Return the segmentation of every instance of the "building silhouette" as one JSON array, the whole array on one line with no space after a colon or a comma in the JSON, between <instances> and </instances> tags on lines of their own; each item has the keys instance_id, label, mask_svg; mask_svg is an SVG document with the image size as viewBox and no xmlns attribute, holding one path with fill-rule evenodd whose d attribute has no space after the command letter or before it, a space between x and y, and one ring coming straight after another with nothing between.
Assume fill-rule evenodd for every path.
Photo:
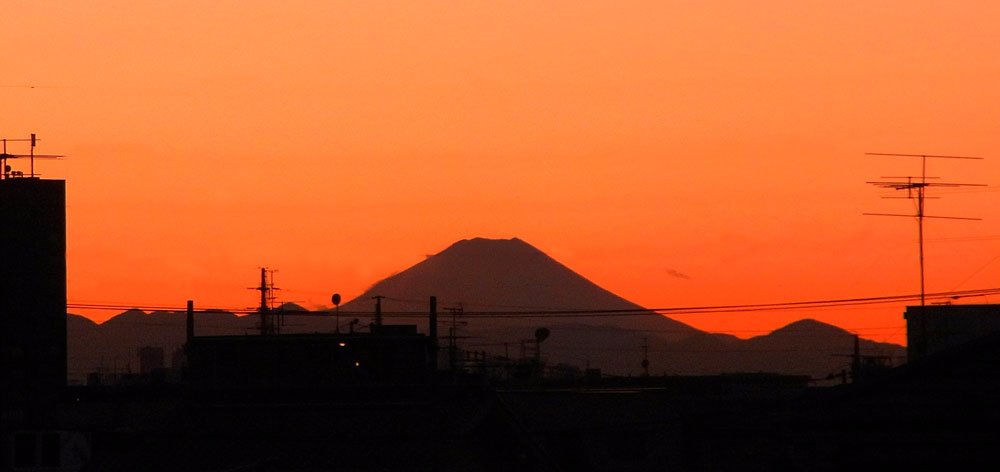
<instances>
[{"instance_id":1,"label":"building silhouette","mask_svg":"<svg viewBox=\"0 0 1000 472\"><path fill-rule=\"evenodd\" d=\"M25 420L36 403L52 400L66 384L66 247L65 182L60 180L43 180L31 178L0 179L0 350L3 366L3 406L6 420Z\"/></svg>"},{"instance_id":2,"label":"building silhouette","mask_svg":"<svg viewBox=\"0 0 1000 472\"><path fill-rule=\"evenodd\" d=\"M946 305L908 306L904 316L907 322L907 355L910 362L918 361L934 354L1000 331L1000 304L977 304L975 305Z\"/></svg>"},{"instance_id":3,"label":"building silhouette","mask_svg":"<svg viewBox=\"0 0 1000 472\"><path fill-rule=\"evenodd\" d=\"M0 367L0 434L3 451L14 451L17 461L0 463L0 467L8 466L59 465L62 437L42 426L66 385L67 367L66 334L66 245L65 182L61 180L42 180L35 178L0 178Z\"/></svg>"}]
</instances>

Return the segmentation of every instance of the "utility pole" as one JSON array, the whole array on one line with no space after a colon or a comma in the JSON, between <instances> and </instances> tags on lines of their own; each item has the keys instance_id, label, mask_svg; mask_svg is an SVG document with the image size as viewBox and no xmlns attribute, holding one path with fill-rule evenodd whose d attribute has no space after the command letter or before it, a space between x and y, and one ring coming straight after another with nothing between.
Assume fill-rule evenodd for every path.
<instances>
[{"instance_id":1,"label":"utility pole","mask_svg":"<svg viewBox=\"0 0 1000 472\"><path fill-rule=\"evenodd\" d=\"M865 215L903 217L916 218L918 227L919 266L920 288L920 307L926 307L924 249L924 218L960 220L981 220L976 218L945 216L930 216L925 213L926 190L930 187L943 187L947 188L968 187L984 187L986 184L977 184L934 182L929 183L927 179L934 179L938 177L928 177L926 172L927 164L927 159L946 159L983 160L983 157L919 154L877 153L865 153L872 156L917 157L921 159L921 172L919 177L910 176L904 177L882 177L882 179L896 179L867 182L877 187L899 191L904 189L908 194L904 197L886 197L890 198L903 198L915 200L916 206L916 214L863 213ZM916 350L923 355L926 351L927 339L926 316L921 310L920 335L920 340Z\"/></svg>"},{"instance_id":2,"label":"utility pole","mask_svg":"<svg viewBox=\"0 0 1000 472\"><path fill-rule=\"evenodd\" d=\"M982 160L982 157L909 154L881 153L866 153L866 155L881 156L921 157L921 175L917 177L910 176L904 177L881 177L885 179L906 179L904 180L893 180L869 181L868 183L877 187L895 190L907 190L907 197L887 197L891 198L904 198L916 201L916 214L909 215L905 214L865 213L863 215L880 216L909 217L916 218L918 225L920 284L921 307L926 305L925 294L923 228L923 222L925 218L964 220L981 220L976 218L945 216L934 216L926 215L925 210L926 190L930 187L947 187L951 188L975 186L982 187L987 185L978 184L934 182L930 183L926 180L937 178L926 176L927 158L950 159Z\"/></svg>"},{"instance_id":3,"label":"utility pole","mask_svg":"<svg viewBox=\"0 0 1000 472\"><path fill-rule=\"evenodd\" d=\"M269 270L265 267L260 267L260 285L250 289L260 291L260 298L259 305L257 310L260 315L260 325L259 327L261 335L269 335L278 334L280 328L274 318L275 314L272 306L275 298L273 293L276 289L273 283L273 278L274 270Z\"/></svg>"}]
</instances>

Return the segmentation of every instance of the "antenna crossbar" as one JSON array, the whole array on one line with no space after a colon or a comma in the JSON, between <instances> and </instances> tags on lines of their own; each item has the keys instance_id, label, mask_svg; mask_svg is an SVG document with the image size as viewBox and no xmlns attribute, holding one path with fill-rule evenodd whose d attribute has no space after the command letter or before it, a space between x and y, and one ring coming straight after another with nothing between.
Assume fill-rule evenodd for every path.
<instances>
[{"instance_id":1,"label":"antenna crossbar","mask_svg":"<svg viewBox=\"0 0 1000 472\"><path fill-rule=\"evenodd\" d=\"M26 158L30 160L30 169L28 177L34 178L37 177L34 170L34 161L36 158L45 159L58 159L64 157L63 155L39 154L35 154L34 150L37 141L40 141L33 132L30 138L0 138L2 142L2 150L0 153L0 179L7 179L13 177L24 177L24 171L13 170L6 162L10 159L15 159ZM7 142L30 142L30 154L15 154L7 152Z\"/></svg>"},{"instance_id":2,"label":"antenna crossbar","mask_svg":"<svg viewBox=\"0 0 1000 472\"><path fill-rule=\"evenodd\" d=\"M917 177L905 177L905 181L873 181L868 183L881 188L907 191L907 198L916 200L916 215L908 215L881 213L866 213L866 215L879 216L907 217L916 218L918 225L918 232L920 275L920 302L922 307L926 305L924 267L924 247L923 222L925 218L960 220L981 220L977 218L942 216L931 216L925 214L925 208L926 192L928 188L935 187L953 188L960 187L985 186L985 184L974 184L935 182L929 183L926 168L928 158L941 159L983 160L983 157L969 156L918 154L892 153L874 153L870 152L865 155L877 156L916 157L921 158L921 175ZM926 325L922 325L920 337L917 348L922 354L926 347ZM881 177L886 180L894 177Z\"/></svg>"},{"instance_id":3,"label":"antenna crossbar","mask_svg":"<svg viewBox=\"0 0 1000 472\"><path fill-rule=\"evenodd\" d=\"M880 153L866 152L865 155L878 156L912 157L929 158L959 159L964 159L981 160L985 159L984 157L970 156L939 155L925 154L915 154L893 153Z\"/></svg>"},{"instance_id":4,"label":"antenna crossbar","mask_svg":"<svg viewBox=\"0 0 1000 472\"><path fill-rule=\"evenodd\" d=\"M892 188L906 188L929 187L984 187L988 185L984 184L968 183L946 182L933 182L911 181L867 181L867 183L881 187Z\"/></svg>"},{"instance_id":5,"label":"antenna crossbar","mask_svg":"<svg viewBox=\"0 0 1000 472\"><path fill-rule=\"evenodd\" d=\"M945 219L966 220L970 220L981 221L983 218L960 217L944 216L920 215L908 214L899 214L877 213L863 213L863 215L868 216L882 216L905 217L913 218L919 216L923 218Z\"/></svg>"}]
</instances>

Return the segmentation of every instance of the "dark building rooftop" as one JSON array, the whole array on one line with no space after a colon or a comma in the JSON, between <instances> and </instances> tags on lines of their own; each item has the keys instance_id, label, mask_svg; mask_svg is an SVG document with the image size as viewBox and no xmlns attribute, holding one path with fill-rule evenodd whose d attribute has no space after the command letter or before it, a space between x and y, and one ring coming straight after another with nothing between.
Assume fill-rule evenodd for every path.
<instances>
[{"instance_id":1,"label":"dark building rooftop","mask_svg":"<svg viewBox=\"0 0 1000 472\"><path fill-rule=\"evenodd\" d=\"M300 334L192 337L186 346L187 366L185 376L193 386L230 389L323 387L365 384L415 384L427 382L430 378L431 343L427 336L417 334L415 329L387 329L370 333L336 334Z\"/></svg>"},{"instance_id":2,"label":"dark building rooftop","mask_svg":"<svg viewBox=\"0 0 1000 472\"><path fill-rule=\"evenodd\" d=\"M1000 331L1000 305L990 304L979 304L977 305L945 305L913 306L907 307L904 317L907 322L907 352L909 361L914 362L948 349Z\"/></svg>"}]
</instances>

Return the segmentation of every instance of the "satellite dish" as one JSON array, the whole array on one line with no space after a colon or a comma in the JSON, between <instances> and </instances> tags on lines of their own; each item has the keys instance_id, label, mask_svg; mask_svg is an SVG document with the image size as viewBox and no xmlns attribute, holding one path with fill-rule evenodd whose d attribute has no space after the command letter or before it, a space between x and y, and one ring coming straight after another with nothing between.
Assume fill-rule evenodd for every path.
<instances>
[{"instance_id":1,"label":"satellite dish","mask_svg":"<svg viewBox=\"0 0 1000 472\"><path fill-rule=\"evenodd\" d=\"M550 329L543 327L535 330L535 336L536 342L540 343L541 342L548 338L550 334Z\"/></svg>"},{"instance_id":2,"label":"satellite dish","mask_svg":"<svg viewBox=\"0 0 1000 472\"><path fill-rule=\"evenodd\" d=\"M340 306L339 305L341 301L341 295L338 293L334 293L331 299L332 303L336 306Z\"/></svg>"}]
</instances>

